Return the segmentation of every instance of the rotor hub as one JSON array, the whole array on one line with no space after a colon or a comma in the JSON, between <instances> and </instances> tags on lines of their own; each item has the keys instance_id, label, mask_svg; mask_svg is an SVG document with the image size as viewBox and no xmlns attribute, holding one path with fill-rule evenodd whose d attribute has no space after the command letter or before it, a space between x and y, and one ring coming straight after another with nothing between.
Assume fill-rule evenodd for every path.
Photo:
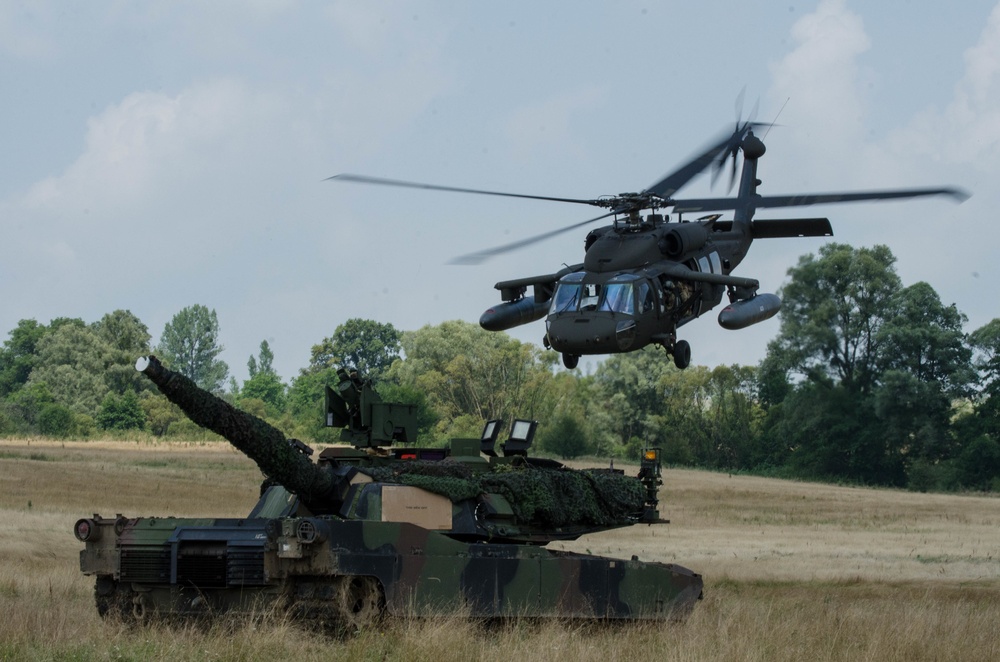
<instances>
[{"instance_id":1,"label":"rotor hub","mask_svg":"<svg viewBox=\"0 0 1000 662\"><path fill-rule=\"evenodd\" d=\"M759 159L766 151L765 144L750 131L744 139L741 146L745 158L753 160Z\"/></svg>"}]
</instances>

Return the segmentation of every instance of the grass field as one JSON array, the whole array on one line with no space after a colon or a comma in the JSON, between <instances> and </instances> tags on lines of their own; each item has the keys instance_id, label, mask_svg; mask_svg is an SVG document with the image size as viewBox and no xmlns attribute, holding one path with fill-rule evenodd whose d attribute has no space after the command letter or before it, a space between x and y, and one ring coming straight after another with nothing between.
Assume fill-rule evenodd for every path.
<instances>
[{"instance_id":1,"label":"grass field","mask_svg":"<svg viewBox=\"0 0 1000 662\"><path fill-rule=\"evenodd\" d=\"M980 496L933 495L843 487L682 470L666 470L660 511L672 524L641 526L599 534L555 547L618 557L681 563L705 576L705 596L687 623L619 626L518 622L488 629L462 619L396 620L345 641L334 641L268 618L230 621L213 628L149 627L129 630L101 621L94 610L92 580L79 574L78 553L82 546L70 533L75 520L96 512L105 515L244 516L254 503L261 474L251 462L224 443L165 443L0 441L0 659L160 659L241 660L245 659L446 660L999 660L1000 652L1000 499Z\"/></svg>"}]
</instances>

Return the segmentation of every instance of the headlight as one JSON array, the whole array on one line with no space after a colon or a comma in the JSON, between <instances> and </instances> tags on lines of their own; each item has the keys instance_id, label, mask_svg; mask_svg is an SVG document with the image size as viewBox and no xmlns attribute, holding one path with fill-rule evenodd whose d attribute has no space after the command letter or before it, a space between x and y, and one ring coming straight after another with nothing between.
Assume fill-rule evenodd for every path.
<instances>
[{"instance_id":1,"label":"headlight","mask_svg":"<svg viewBox=\"0 0 1000 662\"><path fill-rule=\"evenodd\" d=\"M326 531L324 526L315 519L307 518L299 521L296 527L296 538L300 543L307 544L326 541Z\"/></svg>"},{"instance_id":2,"label":"headlight","mask_svg":"<svg viewBox=\"0 0 1000 662\"><path fill-rule=\"evenodd\" d=\"M96 542L100 537L100 527L91 519L85 518L77 521L74 527L74 534L77 539L83 542Z\"/></svg>"}]
</instances>

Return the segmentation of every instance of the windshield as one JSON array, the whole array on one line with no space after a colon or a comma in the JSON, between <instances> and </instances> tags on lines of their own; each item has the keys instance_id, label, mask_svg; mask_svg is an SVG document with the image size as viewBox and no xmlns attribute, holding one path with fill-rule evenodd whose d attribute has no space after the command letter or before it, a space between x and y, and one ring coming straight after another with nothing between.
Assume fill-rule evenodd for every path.
<instances>
[{"instance_id":1,"label":"windshield","mask_svg":"<svg viewBox=\"0 0 1000 662\"><path fill-rule=\"evenodd\" d=\"M591 310L595 310L597 307L600 294L600 285L596 284L584 284L580 305L580 310L586 311Z\"/></svg>"},{"instance_id":2,"label":"windshield","mask_svg":"<svg viewBox=\"0 0 1000 662\"><path fill-rule=\"evenodd\" d=\"M556 313L576 310L580 294L581 286L576 283L559 283L550 308L550 313Z\"/></svg>"},{"instance_id":3,"label":"windshield","mask_svg":"<svg viewBox=\"0 0 1000 662\"><path fill-rule=\"evenodd\" d=\"M605 287L604 296L598 309L602 311L608 311L629 314L634 314L634 305L633 292L631 283L610 283Z\"/></svg>"}]
</instances>

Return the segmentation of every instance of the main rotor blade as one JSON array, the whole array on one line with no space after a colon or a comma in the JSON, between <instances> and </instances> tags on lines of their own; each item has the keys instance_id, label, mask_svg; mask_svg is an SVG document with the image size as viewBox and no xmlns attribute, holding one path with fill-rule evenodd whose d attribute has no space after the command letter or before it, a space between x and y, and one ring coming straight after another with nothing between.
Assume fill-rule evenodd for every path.
<instances>
[{"instance_id":1,"label":"main rotor blade","mask_svg":"<svg viewBox=\"0 0 1000 662\"><path fill-rule=\"evenodd\" d=\"M967 192L954 188L938 188L934 189L909 189L846 193L811 194L782 196L765 196L752 202L754 207L806 206L816 204L824 204L871 200L903 199L936 195L948 195L958 202L963 202L971 196Z\"/></svg>"},{"instance_id":2,"label":"main rotor blade","mask_svg":"<svg viewBox=\"0 0 1000 662\"><path fill-rule=\"evenodd\" d=\"M735 198L713 198L674 200L672 211L676 213L729 210L739 208L744 205L756 208L802 206L872 200L904 199L937 195L948 195L960 203L971 197L967 192L954 188L936 188L934 189L910 189L844 193L806 194L782 196L758 196L745 201Z\"/></svg>"},{"instance_id":3,"label":"main rotor blade","mask_svg":"<svg viewBox=\"0 0 1000 662\"><path fill-rule=\"evenodd\" d=\"M487 195L563 202L600 206L600 201L596 200L578 199L531 195L463 188L428 184L350 174L340 174L327 178L327 181L332 180L349 182L381 185L429 190Z\"/></svg>"},{"instance_id":4,"label":"main rotor blade","mask_svg":"<svg viewBox=\"0 0 1000 662\"><path fill-rule=\"evenodd\" d=\"M531 237L500 246L457 257L449 261L450 264L472 265L481 263L488 259L498 255L516 250L537 242L547 239L608 217L614 215L616 212L609 212L599 216L580 222Z\"/></svg>"},{"instance_id":5,"label":"main rotor blade","mask_svg":"<svg viewBox=\"0 0 1000 662\"><path fill-rule=\"evenodd\" d=\"M720 140L712 145L683 165L646 189L643 193L653 194L663 198L670 198L674 193L707 168L725 150L732 149L734 145L738 145L747 131L763 124L747 123L733 133L727 132L724 139ZM724 163L724 156L720 161Z\"/></svg>"}]
</instances>

